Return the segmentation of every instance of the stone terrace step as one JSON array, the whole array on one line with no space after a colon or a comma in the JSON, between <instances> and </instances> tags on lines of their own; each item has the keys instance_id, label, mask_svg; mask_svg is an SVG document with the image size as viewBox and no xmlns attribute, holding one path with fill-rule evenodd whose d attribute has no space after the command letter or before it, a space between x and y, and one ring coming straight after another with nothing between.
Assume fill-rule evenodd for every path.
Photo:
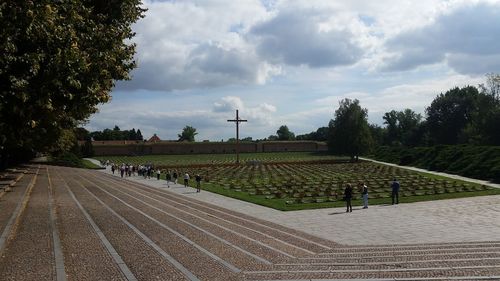
<instances>
[{"instance_id":1,"label":"stone terrace step","mask_svg":"<svg viewBox=\"0 0 500 281\"><path fill-rule=\"evenodd\" d=\"M168 254L176 261L199 279L206 280L222 279L229 280L236 280L236 274L211 255L197 247L191 242L180 237L173 232L168 231L156 222L148 219L138 212L110 197L98 192L96 188L75 175L70 182L73 191L82 204L103 231L132 270L141 270L143 263L136 260L147 250L148 244L158 251L160 250ZM133 246L142 244L140 249L133 249ZM150 280L155 278L147 278L143 280Z\"/></svg>"},{"instance_id":2,"label":"stone terrace step","mask_svg":"<svg viewBox=\"0 0 500 281\"><path fill-rule=\"evenodd\" d=\"M473 253L492 252L496 252L500 253L500 245L496 244L489 247L475 247L461 248L457 247L453 248L439 249L428 248L424 249L405 249L397 250L375 251L370 251L364 252L360 251L348 252L350 251L345 251L338 253L319 254L314 256L309 256L309 258L331 258L354 257L369 257L386 256L390 255L395 256L418 255L429 255L442 254L465 253Z\"/></svg>"},{"instance_id":3,"label":"stone terrace step","mask_svg":"<svg viewBox=\"0 0 500 281\"><path fill-rule=\"evenodd\" d=\"M314 253L305 249L292 245L284 241L278 240L272 236L238 224L229 221L217 216L206 213L185 204L181 204L174 200L145 191L138 192L136 188L129 188L121 184L116 190L154 207L188 223L196 225L195 227L201 227L202 232L216 233L221 237L229 235L238 237L251 242L259 247L265 247L274 252L270 258L273 259L279 258L279 255L284 255L280 258L303 256Z\"/></svg>"},{"instance_id":4,"label":"stone terrace step","mask_svg":"<svg viewBox=\"0 0 500 281\"><path fill-rule=\"evenodd\" d=\"M457 278L463 277L466 280L471 280L478 276L482 276L486 278L490 278L494 276L500 276L500 268L497 266L472 266L468 267L444 268L435 267L413 269L369 270L341 270L319 271L302 271L290 272L286 271L254 272L244 272L245 280L303 280L338 279L342 280L351 279L389 279L393 280L397 279L420 280L425 280L424 278L431 280L445 280L450 277Z\"/></svg>"},{"instance_id":5,"label":"stone terrace step","mask_svg":"<svg viewBox=\"0 0 500 281\"><path fill-rule=\"evenodd\" d=\"M261 260L255 259L255 255L249 254L249 252L233 246L239 245L243 248L246 241L242 241L238 236L230 236L222 234L218 235L214 235L186 220L184 220L168 213L147 202L140 202L140 200L131 196L125 196L119 193L119 189L113 188L109 186L100 186L93 184L92 192L108 204L112 202L119 202L124 205L143 215L151 221L155 222L166 230L175 232L179 237L183 237L192 241L207 250L215 253L224 260L238 267L258 267ZM254 248L258 245L249 245ZM258 254L258 249L253 253Z\"/></svg>"},{"instance_id":6,"label":"stone terrace step","mask_svg":"<svg viewBox=\"0 0 500 281\"><path fill-rule=\"evenodd\" d=\"M25 194L27 187L31 184L33 179L35 175L35 170L34 168L29 171L17 182L15 184L11 192L7 193L0 192L4 196L0 196L0 237L11 218L13 213L16 209Z\"/></svg>"},{"instance_id":7,"label":"stone terrace step","mask_svg":"<svg viewBox=\"0 0 500 281\"><path fill-rule=\"evenodd\" d=\"M316 264L279 264L272 266L272 270L281 271L314 271L359 270L374 270L376 269L381 270L402 269L425 268L449 268L473 266L500 266L500 257L498 258L463 259L447 260L429 260L407 261L381 262L344 263Z\"/></svg>"},{"instance_id":8,"label":"stone terrace step","mask_svg":"<svg viewBox=\"0 0 500 281\"><path fill-rule=\"evenodd\" d=\"M486 248L494 246L495 247L500 247L500 241L488 241L484 242L469 242L447 243L439 243L417 244L408 244L400 245L402 244L373 246L369 245L363 246L338 246L331 250L323 253L319 253L319 255L328 255L333 253L354 252L389 251L412 250L438 249L473 248Z\"/></svg>"},{"instance_id":9,"label":"stone terrace step","mask_svg":"<svg viewBox=\"0 0 500 281\"><path fill-rule=\"evenodd\" d=\"M382 256L362 257L364 256L356 257L328 258L298 258L289 262L294 263L300 263L298 264L307 263L317 263L321 264L334 263L355 263L378 262L392 262L403 261L407 262L411 261L430 260L442 260L463 259L486 258L500 258L500 252L483 252L481 253L464 253L442 254L433 254L431 255L427 254L421 255L402 255L396 256L392 255Z\"/></svg>"},{"instance_id":10,"label":"stone terrace step","mask_svg":"<svg viewBox=\"0 0 500 281\"><path fill-rule=\"evenodd\" d=\"M314 252L322 252L330 249L336 244L330 241L321 239L310 235L260 220L232 211L225 209L206 203L175 194L166 190L161 190L137 183L125 180L121 180L109 175L103 175L106 177L122 185L132 186L141 190L159 195L197 209L204 213L212 215L237 224L241 226L245 226L274 237L274 238L305 249Z\"/></svg>"},{"instance_id":11,"label":"stone terrace step","mask_svg":"<svg viewBox=\"0 0 500 281\"><path fill-rule=\"evenodd\" d=\"M0 259L0 275L7 280L53 280L56 274L53 250L52 230L50 222L49 205L48 178L47 173L42 168L33 187L28 203L19 218L17 229L11 232L13 236L8 241ZM27 271L27 263L30 267Z\"/></svg>"}]
</instances>

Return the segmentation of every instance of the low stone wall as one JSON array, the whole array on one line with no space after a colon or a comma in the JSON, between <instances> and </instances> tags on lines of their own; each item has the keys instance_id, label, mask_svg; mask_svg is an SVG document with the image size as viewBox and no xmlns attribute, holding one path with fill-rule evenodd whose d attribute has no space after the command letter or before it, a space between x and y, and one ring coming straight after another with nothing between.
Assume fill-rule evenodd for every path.
<instances>
[{"instance_id":1,"label":"low stone wall","mask_svg":"<svg viewBox=\"0 0 500 281\"><path fill-rule=\"evenodd\" d=\"M236 153L236 143L210 142L196 142L192 143L186 142L158 142L154 143L142 142L135 143L114 141L93 141L94 154L97 156L136 155L151 155L174 154L213 154ZM241 142L238 150L242 153L269 152L308 152L327 151L327 143L310 141L281 141L279 142L261 142L257 143L249 142Z\"/></svg>"}]
</instances>

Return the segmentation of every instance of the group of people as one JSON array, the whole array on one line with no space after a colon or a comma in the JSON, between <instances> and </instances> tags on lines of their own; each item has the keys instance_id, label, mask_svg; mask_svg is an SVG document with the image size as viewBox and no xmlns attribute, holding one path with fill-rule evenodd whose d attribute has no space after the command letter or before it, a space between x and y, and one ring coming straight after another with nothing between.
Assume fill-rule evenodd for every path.
<instances>
[{"instance_id":1,"label":"group of people","mask_svg":"<svg viewBox=\"0 0 500 281\"><path fill-rule=\"evenodd\" d=\"M344 193L344 198L346 202L346 213L352 212L352 207L353 189L352 184L348 183L345 188ZM391 191L392 205L399 204L399 196L400 184L395 177L391 184ZM363 209L368 209L368 186L363 182L359 182L358 186L362 196L363 204Z\"/></svg>"},{"instance_id":2,"label":"group of people","mask_svg":"<svg viewBox=\"0 0 500 281\"><path fill-rule=\"evenodd\" d=\"M167 187L170 187L170 183L177 184L178 180L181 175L177 170L162 170L159 168L155 169L152 164L139 165L135 166L130 164L123 163L120 165L106 161L106 166L111 166L111 170L114 175L115 171L119 171L121 177L130 177L135 175L144 177L145 179L149 179L156 176L157 180L160 180L163 173L165 174L165 178L167 183ZM201 192L201 184L202 178L200 174L196 174L195 178L196 184L196 192ZM188 187L191 178L188 172L184 172L183 179L184 187Z\"/></svg>"}]
</instances>

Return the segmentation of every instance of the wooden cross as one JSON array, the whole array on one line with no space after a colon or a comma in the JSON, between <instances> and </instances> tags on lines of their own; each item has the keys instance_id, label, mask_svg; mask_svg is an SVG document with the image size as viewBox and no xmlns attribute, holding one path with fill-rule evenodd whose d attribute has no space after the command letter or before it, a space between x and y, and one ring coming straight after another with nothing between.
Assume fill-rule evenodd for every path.
<instances>
[{"instance_id":1,"label":"wooden cross","mask_svg":"<svg viewBox=\"0 0 500 281\"><path fill-rule=\"evenodd\" d=\"M247 120L240 119L239 116L239 112L240 111L236 110L236 119L228 120L226 121L231 122L235 122L236 124L236 154L237 158L236 163L240 164L239 163L239 123L243 122L247 122Z\"/></svg>"}]
</instances>

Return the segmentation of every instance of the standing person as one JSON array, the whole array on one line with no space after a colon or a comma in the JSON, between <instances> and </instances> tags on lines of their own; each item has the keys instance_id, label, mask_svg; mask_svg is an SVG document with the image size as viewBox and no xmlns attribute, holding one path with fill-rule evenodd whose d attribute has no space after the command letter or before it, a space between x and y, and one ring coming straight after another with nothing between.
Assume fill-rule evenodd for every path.
<instances>
[{"instance_id":1,"label":"standing person","mask_svg":"<svg viewBox=\"0 0 500 281\"><path fill-rule=\"evenodd\" d=\"M156 172L157 176L157 180L160 180L161 174L161 170L158 168Z\"/></svg>"},{"instance_id":2,"label":"standing person","mask_svg":"<svg viewBox=\"0 0 500 281\"><path fill-rule=\"evenodd\" d=\"M187 172L185 173L183 179L184 177L184 186L187 187L188 187L189 181L190 178L188 173Z\"/></svg>"},{"instance_id":3,"label":"standing person","mask_svg":"<svg viewBox=\"0 0 500 281\"><path fill-rule=\"evenodd\" d=\"M122 164L120 168L121 177L123 178L124 177L125 169L125 164Z\"/></svg>"},{"instance_id":4,"label":"standing person","mask_svg":"<svg viewBox=\"0 0 500 281\"><path fill-rule=\"evenodd\" d=\"M115 172L115 167L116 169L115 164L112 164L111 166L111 170L114 175Z\"/></svg>"},{"instance_id":5,"label":"standing person","mask_svg":"<svg viewBox=\"0 0 500 281\"><path fill-rule=\"evenodd\" d=\"M174 183L177 184L178 178L178 176L177 171L174 171L173 175Z\"/></svg>"},{"instance_id":6,"label":"standing person","mask_svg":"<svg viewBox=\"0 0 500 281\"><path fill-rule=\"evenodd\" d=\"M171 180L171 176L170 171L167 171L166 174L167 187L169 188L169 184Z\"/></svg>"},{"instance_id":7,"label":"standing person","mask_svg":"<svg viewBox=\"0 0 500 281\"><path fill-rule=\"evenodd\" d=\"M363 182L361 184L361 188L363 203L363 209L367 209L368 207L368 189L367 185Z\"/></svg>"},{"instance_id":8,"label":"standing person","mask_svg":"<svg viewBox=\"0 0 500 281\"><path fill-rule=\"evenodd\" d=\"M400 183L396 180L398 179L394 178L392 184L391 183L392 193L392 205L396 204L395 203L395 201L397 205L399 202L399 195Z\"/></svg>"},{"instance_id":9,"label":"standing person","mask_svg":"<svg viewBox=\"0 0 500 281\"><path fill-rule=\"evenodd\" d=\"M201 179L202 179L200 175L198 173L195 178L196 182L196 188L198 193L200 192L201 188Z\"/></svg>"},{"instance_id":10,"label":"standing person","mask_svg":"<svg viewBox=\"0 0 500 281\"><path fill-rule=\"evenodd\" d=\"M348 183L344 191L344 195L346 202L346 208L347 208L346 212L352 212L352 200L353 190L351 184Z\"/></svg>"}]
</instances>

